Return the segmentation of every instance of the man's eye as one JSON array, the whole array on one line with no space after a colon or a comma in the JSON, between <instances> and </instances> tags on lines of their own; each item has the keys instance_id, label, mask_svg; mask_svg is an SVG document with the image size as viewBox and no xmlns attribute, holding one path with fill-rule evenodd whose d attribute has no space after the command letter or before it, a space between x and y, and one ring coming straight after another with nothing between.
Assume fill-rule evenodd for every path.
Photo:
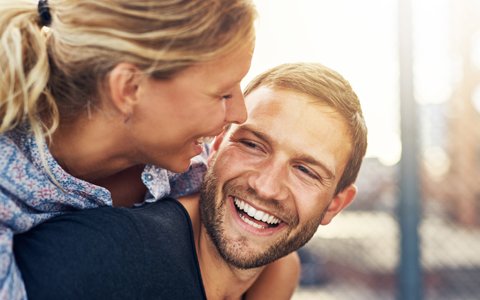
<instances>
[{"instance_id":1,"label":"man's eye","mask_svg":"<svg viewBox=\"0 0 480 300\"><path fill-rule=\"evenodd\" d=\"M318 179L318 176L313 172L309 170L309 169L302 165L297 165L296 168L301 172L312 178L317 179Z\"/></svg>"},{"instance_id":2,"label":"man's eye","mask_svg":"<svg viewBox=\"0 0 480 300\"><path fill-rule=\"evenodd\" d=\"M223 100L228 100L232 98L233 96L230 94L226 94L228 95L222 95L221 98Z\"/></svg>"},{"instance_id":3,"label":"man's eye","mask_svg":"<svg viewBox=\"0 0 480 300\"><path fill-rule=\"evenodd\" d=\"M248 147L248 148L252 148L253 149L258 148L258 145L256 143L246 140L241 140L240 143Z\"/></svg>"}]
</instances>

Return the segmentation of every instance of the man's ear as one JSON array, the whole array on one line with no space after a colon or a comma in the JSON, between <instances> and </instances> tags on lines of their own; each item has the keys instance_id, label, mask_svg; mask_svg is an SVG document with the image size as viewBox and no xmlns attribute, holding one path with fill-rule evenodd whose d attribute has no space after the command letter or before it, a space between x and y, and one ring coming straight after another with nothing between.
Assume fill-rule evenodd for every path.
<instances>
[{"instance_id":1,"label":"man's ear","mask_svg":"<svg viewBox=\"0 0 480 300\"><path fill-rule=\"evenodd\" d=\"M135 65L128 63L120 63L113 68L113 69L110 73L108 79L108 83L110 94L110 100L113 107L117 110L127 119L130 117L133 111L133 107L137 101L137 93L141 76L139 70Z\"/></svg>"},{"instance_id":2,"label":"man's ear","mask_svg":"<svg viewBox=\"0 0 480 300\"><path fill-rule=\"evenodd\" d=\"M339 193L333 198L328 207L321 222L322 225L326 225L330 223L333 218L342 210L348 206L354 199L357 193L357 187L352 184Z\"/></svg>"}]
</instances>

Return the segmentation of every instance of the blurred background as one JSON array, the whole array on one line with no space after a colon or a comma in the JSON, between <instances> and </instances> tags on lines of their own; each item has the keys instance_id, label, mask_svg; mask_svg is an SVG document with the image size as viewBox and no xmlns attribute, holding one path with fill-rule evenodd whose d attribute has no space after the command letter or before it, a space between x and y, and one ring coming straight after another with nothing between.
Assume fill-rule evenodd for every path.
<instances>
[{"instance_id":1,"label":"blurred background","mask_svg":"<svg viewBox=\"0 0 480 300\"><path fill-rule=\"evenodd\" d=\"M353 204L326 227L320 227L316 235L300 252L303 267L301 283L293 299L480 299L480 0L294 0L255 0L260 17L257 23L257 44L251 69L244 82L270 67L285 62L310 61L319 62L339 72L350 82L360 98L369 130L369 148L358 179L359 195Z\"/></svg>"}]
</instances>

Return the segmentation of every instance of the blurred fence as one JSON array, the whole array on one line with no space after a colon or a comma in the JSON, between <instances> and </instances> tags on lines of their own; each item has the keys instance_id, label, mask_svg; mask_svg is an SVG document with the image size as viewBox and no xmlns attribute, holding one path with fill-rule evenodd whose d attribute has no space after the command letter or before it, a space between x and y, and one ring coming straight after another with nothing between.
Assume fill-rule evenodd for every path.
<instances>
[{"instance_id":1,"label":"blurred fence","mask_svg":"<svg viewBox=\"0 0 480 300\"><path fill-rule=\"evenodd\" d=\"M302 277L301 284L293 299L397 299L398 291L398 269L400 261L399 244L400 237L395 205L398 193L397 184L398 165L392 166L384 166L374 159L365 159L358 182L360 193L354 204L334 219L332 223L319 229L314 237L300 252L302 263ZM477 219L465 221L465 216L458 209L460 194L454 180L450 180L447 175L441 183L424 170L422 180L422 206L423 210L419 228L423 291L423 299L480 299L480 227ZM468 189L471 193L471 198L475 206L478 201L475 189Z\"/></svg>"},{"instance_id":2,"label":"blurred fence","mask_svg":"<svg viewBox=\"0 0 480 300\"><path fill-rule=\"evenodd\" d=\"M421 275L421 298L434 300L480 299L480 25L480 2L472 0L451 1L451 27L448 33L452 38L452 51L457 67L452 91L447 101L417 103L419 121L417 126L418 146L417 166L420 195L420 221L418 226ZM401 262L400 244L401 236L398 211L399 203L400 163L390 166L384 165L375 158L366 158L358 178L359 194L355 202L325 227L320 227L316 235L307 246L300 250L303 268L301 284L293 299L399 299L399 270Z\"/></svg>"},{"instance_id":3,"label":"blurred fence","mask_svg":"<svg viewBox=\"0 0 480 300\"><path fill-rule=\"evenodd\" d=\"M422 272L423 299L480 299L480 137L480 113L471 106L466 105L463 98L455 98L442 109L433 108L442 115L422 122L422 129L442 127L446 129L439 144L422 143L420 159L421 221L418 229L420 240L420 257ZM399 242L400 238L397 212L398 198L398 165L390 166L382 165L378 160L367 158L364 162L358 181L360 192L355 202L326 227L321 227L310 243L300 251L303 267L301 286L293 299L396 299L398 292ZM464 112L458 112L455 101L459 102ZM435 122L445 122L440 126Z\"/></svg>"},{"instance_id":4,"label":"blurred fence","mask_svg":"<svg viewBox=\"0 0 480 300\"><path fill-rule=\"evenodd\" d=\"M422 272L423 299L480 299L480 125L480 112L473 105L464 87L450 102L446 103L421 107L421 130L423 138L420 143L419 160L421 210L421 218L418 230L420 238L420 257ZM398 196L399 165L387 166L372 158L366 158L357 181L360 193L354 203L327 226L321 227L309 244L300 251L303 267L301 286L293 299L396 299L398 293L399 243L400 238L397 212ZM442 135L435 131L441 128Z\"/></svg>"}]
</instances>

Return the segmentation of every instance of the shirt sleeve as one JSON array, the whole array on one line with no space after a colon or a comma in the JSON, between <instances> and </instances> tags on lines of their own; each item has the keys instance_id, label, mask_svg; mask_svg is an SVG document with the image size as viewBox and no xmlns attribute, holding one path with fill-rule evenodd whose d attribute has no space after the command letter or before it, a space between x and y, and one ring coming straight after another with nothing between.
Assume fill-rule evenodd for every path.
<instances>
[{"instance_id":1,"label":"shirt sleeve","mask_svg":"<svg viewBox=\"0 0 480 300\"><path fill-rule=\"evenodd\" d=\"M13 251L13 240L14 234L26 231L33 226L34 222L31 216L23 210L19 203L11 200L11 196L4 194L0 185L0 300L22 300L27 299L26 291L20 271L16 263Z\"/></svg>"},{"instance_id":2,"label":"shirt sleeve","mask_svg":"<svg viewBox=\"0 0 480 300\"><path fill-rule=\"evenodd\" d=\"M177 178L173 181L170 182L171 188L171 192L169 196L175 198L194 194L199 192L202 184L204 175L206 172L207 168L206 164L196 164L191 166L188 172L182 174Z\"/></svg>"},{"instance_id":3,"label":"shirt sleeve","mask_svg":"<svg viewBox=\"0 0 480 300\"><path fill-rule=\"evenodd\" d=\"M21 275L14 258L12 246L13 244L13 231L1 224L0 227L0 300L26 300L27 298L25 289Z\"/></svg>"},{"instance_id":4,"label":"shirt sleeve","mask_svg":"<svg viewBox=\"0 0 480 300\"><path fill-rule=\"evenodd\" d=\"M145 196L145 202L139 205L142 205L149 202L154 202L166 196L177 198L183 196L190 195L199 192L205 174L207 169L207 159L209 148L205 145L202 154L192 158L190 168L185 172L180 174L171 172L154 165L147 165L142 174L142 180L148 191Z\"/></svg>"}]
</instances>

